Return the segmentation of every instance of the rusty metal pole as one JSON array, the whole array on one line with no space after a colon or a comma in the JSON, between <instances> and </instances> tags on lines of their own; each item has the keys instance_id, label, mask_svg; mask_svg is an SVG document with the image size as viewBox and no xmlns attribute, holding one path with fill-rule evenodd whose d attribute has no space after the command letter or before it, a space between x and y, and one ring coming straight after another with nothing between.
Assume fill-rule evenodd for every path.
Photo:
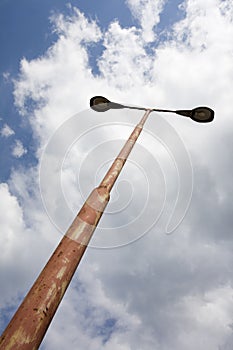
<instances>
[{"instance_id":1,"label":"rusty metal pole","mask_svg":"<svg viewBox=\"0 0 233 350\"><path fill-rule=\"evenodd\" d=\"M110 198L110 192L143 128L145 122L152 110L148 109L141 120L137 125L110 168L99 186L93 190L86 201L61 241L25 298L0 338L0 350L29 350L38 349L67 288L78 265L86 249L96 227Z\"/></svg>"}]
</instances>

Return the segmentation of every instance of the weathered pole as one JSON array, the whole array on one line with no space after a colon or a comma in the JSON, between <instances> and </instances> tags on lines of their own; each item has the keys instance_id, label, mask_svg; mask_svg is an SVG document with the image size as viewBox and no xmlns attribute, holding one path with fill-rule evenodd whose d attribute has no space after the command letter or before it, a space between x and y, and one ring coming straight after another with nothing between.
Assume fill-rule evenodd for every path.
<instances>
[{"instance_id":1,"label":"weathered pole","mask_svg":"<svg viewBox=\"0 0 233 350\"><path fill-rule=\"evenodd\" d=\"M86 249L96 227L110 198L110 192L143 128L145 122L152 110L147 109L140 122L136 126L99 186L93 190L76 217L32 287L21 304L0 338L0 350L31 350L38 349L67 288L78 265Z\"/></svg>"}]
</instances>

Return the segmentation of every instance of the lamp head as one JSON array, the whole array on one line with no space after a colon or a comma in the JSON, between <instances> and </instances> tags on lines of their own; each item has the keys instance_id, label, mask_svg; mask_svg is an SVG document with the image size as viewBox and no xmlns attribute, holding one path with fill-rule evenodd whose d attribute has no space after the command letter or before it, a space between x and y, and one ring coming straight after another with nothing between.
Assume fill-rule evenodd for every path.
<instances>
[{"instance_id":1,"label":"lamp head","mask_svg":"<svg viewBox=\"0 0 233 350\"><path fill-rule=\"evenodd\" d=\"M98 112L104 112L110 109L109 105L110 101L106 98L102 96L95 96L90 99L90 107L94 110Z\"/></svg>"},{"instance_id":2,"label":"lamp head","mask_svg":"<svg viewBox=\"0 0 233 350\"><path fill-rule=\"evenodd\" d=\"M211 122L214 118L214 112L211 108L207 107L198 107L191 110L179 110L175 111L175 113L181 115L189 117L193 120L200 123L204 123Z\"/></svg>"},{"instance_id":3,"label":"lamp head","mask_svg":"<svg viewBox=\"0 0 233 350\"><path fill-rule=\"evenodd\" d=\"M120 104L109 101L108 99L102 96L95 96L90 99L90 107L94 110L98 112L104 112L110 109L121 109L126 107Z\"/></svg>"}]
</instances>

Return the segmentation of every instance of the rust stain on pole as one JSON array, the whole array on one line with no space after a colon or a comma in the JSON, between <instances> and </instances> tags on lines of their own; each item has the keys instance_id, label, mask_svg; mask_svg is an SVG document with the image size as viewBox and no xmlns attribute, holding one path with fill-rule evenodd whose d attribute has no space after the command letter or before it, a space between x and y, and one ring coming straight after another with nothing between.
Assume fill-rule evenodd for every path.
<instances>
[{"instance_id":1,"label":"rust stain on pole","mask_svg":"<svg viewBox=\"0 0 233 350\"><path fill-rule=\"evenodd\" d=\"M147 110L139 124L137 125L105 176L99 187L95 188L91 193L56 249L37 279L0 338L0 350L31 350L38 349L67 288L78 265L86 249L88 244L110 198L110 192L124 165L126 160L139 136L145 122L151 111Z\"/></svg>"}]
</instances>

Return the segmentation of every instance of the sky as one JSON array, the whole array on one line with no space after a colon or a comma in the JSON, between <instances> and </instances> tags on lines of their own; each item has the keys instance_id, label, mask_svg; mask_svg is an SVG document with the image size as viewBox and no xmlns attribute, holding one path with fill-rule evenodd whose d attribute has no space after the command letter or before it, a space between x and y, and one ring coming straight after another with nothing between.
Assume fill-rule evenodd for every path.
<instances>
[{"instance_id":1,"label":"sky","mask_svg":"<svg viewBox=\"0 0 233 350\"><path fill-rule=\"evenodd\" d=\"M0 242L2 249L0 260L0 327L3 331L90 192L100 181L141 116L141 111L114 110L100 114L89 109L89 101L92 96L102 95L114 101L139 106L169 109L191 109L197 106L208 106L215 110L215 120L208 124L198 124L190 119L170 114L151 114L140 137L113 190L109 204L40 347L47 350L70 348L102 349L107 350L151 349L168 350L205 349L230 350L233 346L233 302L232 175L233 123L231 107L233 99L233 8L230 0L150 0L78 1L0 0L0 40L1 44L0 67Z\"/></svg>"}]
</instances>

